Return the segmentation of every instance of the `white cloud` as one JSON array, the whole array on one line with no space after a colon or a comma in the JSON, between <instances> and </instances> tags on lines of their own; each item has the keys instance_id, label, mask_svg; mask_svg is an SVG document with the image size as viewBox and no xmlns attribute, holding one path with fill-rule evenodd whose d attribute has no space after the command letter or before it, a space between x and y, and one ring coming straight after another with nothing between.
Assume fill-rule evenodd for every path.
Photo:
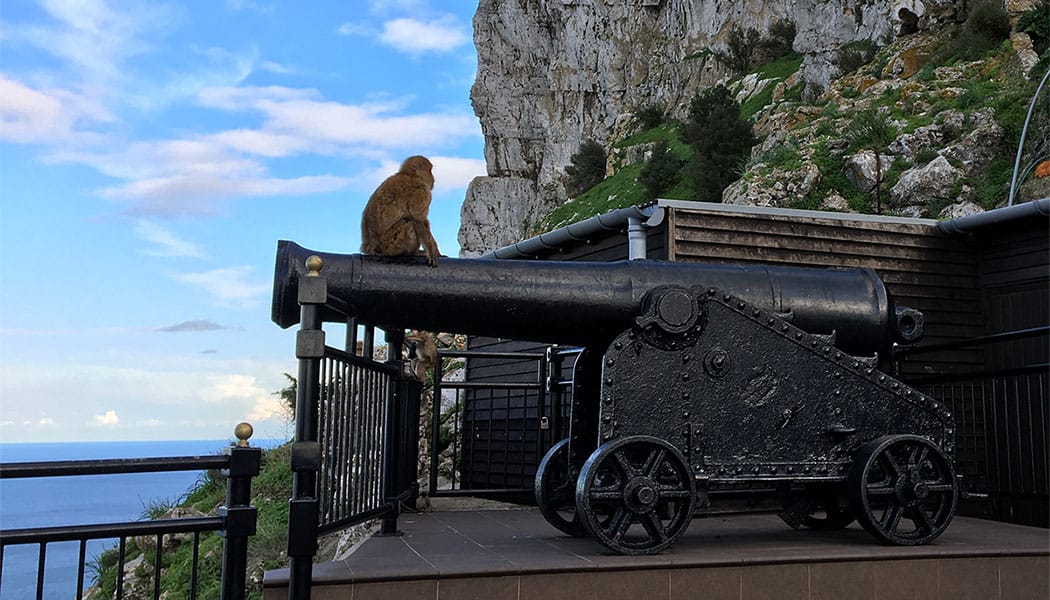
<instances>
[{"instance_id":1,"label":"white cloud","mask_svg":"<svg viewBox=\"0 0 1050 600\"><path fill-rule=\"evenodd\" d=\"M435 189L445 191L465 188L475 177L487 175L486 160L440 156L436 156L431 159L434 166L433 171L435 178Z\"/></svg>"},{"instance_id":2,"label":"white cloud","mask_svg":"<svg viewBox=\"0 0 1050 600\"><path fill-rule=\"evenodd\" d=\"M0 365L0 397L33 397L32 406L5 404L0 425L0 437L9 442L102 439L217 439L230 437L236 423L249 419L256 428L258 437L268 430L283 431L284 417L279 397L271 394L287 384L283 372L294 372L295 363L292 357L278 361L264 361L241 358L226 361L193 356L179 357L168 356L157 360L137 356L124 361L134 367L115 367L94 363L67 362Z\"/></svg>"},{"instance_id":3,"label":"white cloud","mask_svg":"<svg viewBox=\"0 0 1050 600\"><path fill-rule=\"evenodd\" d=\"M92 421L87 425L98 426L113 427L118 425L120 420L115 410L107 410L104 414L100 415L97 414L93 416Z\"/></svg>"},{"instance_id":4,"label":"white cloud","mask_svg":"<svg viewBox=\"0 0 1050 600\"><path fill-rule=\"evenodd\" d=\"M426 52L447 52L464 44L470 39L463 28L451 17L443 17L428 21L409 18L399 18L385 22L379 38L381 42L403 52L418 54Z\"/></svg>"},{"instance_id":5,"label":"white cloud","mask_svg":"<svg viewBox=\"0 0 1050 600\"><path fill-rule=\"evenodd\" d=\"M361 35L366 36L370 36L376 34L376 31L369 25L362 23L348 21L341 24L336 30L336 34L347 36Z\"/></svg>"},{"instance_id":6,"label":"white cloud","mask_svg":"<svg viewBox=\"0 0 1050 600\"><path fill-rule=\"evenodd\" d=\"M211 270L206 272L177 274L173 276L178 281L198 287L210 295L220 304L241 307L253 307L257 305L270 294L272 287L270 283L256 283L249 280L253 277L255 268L247 266Z\"/></svg>"},{"instance_id":7,"label":"white cloud","mask_svg":"<svg viewBox=\"0 0 1050 600\"><path fill-rule=\"evenodd\" d=\"M0 75L0 98L2 102L0 109L0 139L18 143L33 143L74 142L87 143L98 140L97 134L78 130L78 125L87 125L99 122L110 122L114 120L113 116L101 106L85 97L65 90L56 89L42 90L34 89L21 82Z\"/></svg>"},{"instance_id":8,"label":"white cloud","mask_svg":"<svg viewBox=\"0 0 1050 600\"><path fill-rule=\"evenodd\" d=\"M178 238L168 230L151 221L145 220L139 220L135 228L135 233L140 239L152 243L154 247L144 252L148 255L166 257L206 258L204 252L195 244Z\"/></svg>"},{"instance_id":9,"label":"white cloud","mask_svg":"<svg viewBox=\"0 0 1050 600\"><path fill-rule=\"evenodd\" d=\"M170 8L158 3L125 2L117 6L105 0L45 0L40 4L53 20L46 25L23 26L5 23L5 37L34 46L69 64L71 72L76 73L84 80L100 83L122 80L126 75L124 65L129 59L150 51L152 45L147 40L177 20Z\"/></svg>"}]
</instances>

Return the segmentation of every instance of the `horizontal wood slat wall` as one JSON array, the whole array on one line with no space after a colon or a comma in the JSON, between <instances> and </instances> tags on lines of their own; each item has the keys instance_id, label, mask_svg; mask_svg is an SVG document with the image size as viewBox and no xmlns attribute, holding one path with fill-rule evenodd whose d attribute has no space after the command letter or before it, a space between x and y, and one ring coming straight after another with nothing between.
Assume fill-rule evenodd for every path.
<instances>
[{"instance_id":1,"label":"horizontal wood slat wall","mask_svg":"<svg viewBox=\"0 0 1050 600\"><path fill-rule=\"evenodd\" d=\"M856 221L820 213L811 216L771 215L741 212L721 212L705 205L695 210L681 207L669 207L669 255L674 261L731 264L763 264L820 268L870 268L878 273L899 306L910 306L924 312L927 335L922 344L933 344L982 335L984 326L976 248L962 240L945 236L934 224L896 222ZM982 353L976 349L953 353L951 362L944 362L944 356L922 368L939 372L954 372L983 364Z\"/></svg>"}]
</instances>

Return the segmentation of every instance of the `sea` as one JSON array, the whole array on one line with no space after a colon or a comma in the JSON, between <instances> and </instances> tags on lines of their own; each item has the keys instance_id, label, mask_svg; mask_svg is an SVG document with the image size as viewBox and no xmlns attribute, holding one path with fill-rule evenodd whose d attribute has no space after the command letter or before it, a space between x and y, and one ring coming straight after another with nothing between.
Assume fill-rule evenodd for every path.
<instances>
[{"instance_id":1,"label":"sea","mask_svg":"<svg viewBox=\"0 0 1050 600\"><path fill-rule=\"evenodd\" d=\"M25 479L0 479L0 529L126 522L144 519L148 509L163 504L177 504L196 486L204 472L177 472L57 477ZM181 440L177 441L26 443L0 443L0 462L19 462L96 459L200 456L219 454L231 444L229 440ZM39 544L5 547L0 564L0 600L23 600L35 598L38 573ZM43 599L70 600L76 597L79 550L79 542L47 544ZM98 540L88 542L84 589L92 585L90 564L93 558L117 544L117 540ZM282 440L253 440L252 446L271 448L281 444Z\"/></svg>"}]
</instances>

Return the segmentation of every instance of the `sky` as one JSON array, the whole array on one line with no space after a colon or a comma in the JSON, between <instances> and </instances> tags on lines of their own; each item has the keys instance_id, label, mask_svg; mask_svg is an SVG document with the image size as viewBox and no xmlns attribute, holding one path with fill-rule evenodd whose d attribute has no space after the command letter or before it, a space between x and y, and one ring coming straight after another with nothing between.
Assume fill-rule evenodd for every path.
<instances>
[{"instance_id":1,"label":"sky","mask_svg":"<svg viewBox=\"0 0 1050 600\"><path fill-rule=\"evenodd\" d=\"M269 318L276 241L287 238L316 251L351 253L360 249L360 215L371 191L409 155L424 154L433 160L436 183L430 214L432 229L443 255L457 256L460 210L469 180L485 171L482 136L468 96L477 65L470 22L477 3L419 0L286 2L274 0L155 1L93 0L4 0L0 9L0 442L122 440L229 439L237 422L251 421L257 438L285 438L291 432L276 392L287 385L285 373L295 374L294 329L280 330Z\"/></svg>"}]
</instances>

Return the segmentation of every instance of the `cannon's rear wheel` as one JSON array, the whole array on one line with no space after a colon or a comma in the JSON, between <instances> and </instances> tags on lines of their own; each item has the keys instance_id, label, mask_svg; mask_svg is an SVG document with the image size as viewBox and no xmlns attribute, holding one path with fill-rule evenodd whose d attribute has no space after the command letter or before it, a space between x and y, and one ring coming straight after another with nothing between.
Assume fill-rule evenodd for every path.
<instances>
[{"instance_id":1,"label":"cannon's rear wheel","mask_svg":"<svg viewBox=\"0 0 1050 600\"><path fill-rule=\"evenodd\" d=\"M568 453L568 439L564 439L552 446L540 462L535 479L534 488L537 503L541 513L551 525L563 532L576 537L583 537L587 535L587 531L576 516L575 489L576 480L569 477Z\"/></svg>"},{"instance_id":2,"label":"cannon's rear wheel","mask_svg":"<svg viewBox=\"0 0 1050 600\"><path fill-rule=\"evenodd\" d=\"M953 467L938 446L926 438L912 435L892 435L878 438L861 447L848 476L848 488L853 513L864 528L875 537L885 542L900 545L920 545L932 541L946 529L954 515L958 498Z\"/></svg>"},{"instance_id":3,"label":"cannon's rear wheel","mask_svg":"<svg viewBox=\"0 0 1050 600\"><path fill-rule=\"evenodd\" d=\"M634 555L658 553L673 544L688 527L696 500L696 485L691 468L677 449L661 439L647 436L630 436L602 444L588 459L576 483L576 514L593 537L617 553Z\"/></svg>"}]
</instances>

